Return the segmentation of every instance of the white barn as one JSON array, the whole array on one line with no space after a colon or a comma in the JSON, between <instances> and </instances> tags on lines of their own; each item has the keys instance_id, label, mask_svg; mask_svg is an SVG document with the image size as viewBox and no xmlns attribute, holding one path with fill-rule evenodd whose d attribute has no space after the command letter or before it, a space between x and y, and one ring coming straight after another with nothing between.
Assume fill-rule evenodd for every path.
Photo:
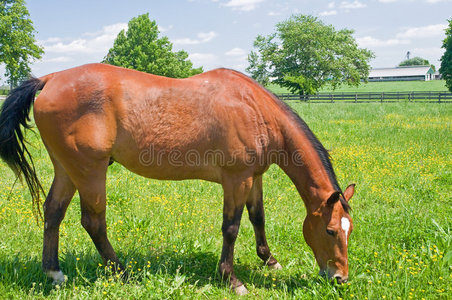
<instances>
[{"instance_id":1,"label":"white barn","mask_svg":"<svg viewBox=\"0 0 452 300\"><path fill-rule=\"evenodd\" d=\"M434 76L435 72L433 70L430 66L402 66L404 67L386 68L379 68L371 69L369 74L368 81L407 81L420 80L424 81L435 80Z\"/></svg>"}]
</instances>

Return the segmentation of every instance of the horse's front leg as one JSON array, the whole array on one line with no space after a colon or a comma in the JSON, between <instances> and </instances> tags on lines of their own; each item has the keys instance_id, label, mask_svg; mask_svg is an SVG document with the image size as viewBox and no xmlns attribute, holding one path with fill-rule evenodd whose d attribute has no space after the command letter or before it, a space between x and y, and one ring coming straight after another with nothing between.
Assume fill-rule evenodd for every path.
<instances>
[{"instance_id":1,"label":"horse's front leg","mask_svg":"<svg viewBox=\"0 0 452 300\"><path fill-rule=\"evenodd\" d=\"M60 284L65 281L65 277L60 268L58 258L59 230L60 225L65 215L68 206L75 192L75 188L74 185L65 172L57 163L54 163L55 175L51 188L44 204L44 233L43 246L42 267L44 272L52 279L54 284Z\"/></svg>"},{"instance_id":2,"label":"horse's front leg","mask_svg":"<svg viewBox=\"0 0 452 300\"><path fill-rule=\"evenodd\" d=\"M232 289L239 295L245 295L248 291L241 281L237 279L233 269L234 247L239 230L241 218L248 194L251 188L253 179L249 178L241 180L231 177L229 178L224 175L222 184L224 191L223 224L222 225L223 243L222 252L220 260L219 269L220 274L224 280L228 280Z\"/></svg>"},{"instance_id":3,"label":"horse's front leg","mask_svg":"<svg viewBox=\"0 0 452 300\"><path fill-rule=\"evenodd\" d=\"M256 248L257 254L269 268L274 269L282 269L282 266L278 262L272 255L269 248L266 238L265 227L265 217L263 203L262 176L260 176L255 178L251 192L249 194L246 204L250 220L253 225L255 234L256 242Z\"/></svg>"}]
</instances>

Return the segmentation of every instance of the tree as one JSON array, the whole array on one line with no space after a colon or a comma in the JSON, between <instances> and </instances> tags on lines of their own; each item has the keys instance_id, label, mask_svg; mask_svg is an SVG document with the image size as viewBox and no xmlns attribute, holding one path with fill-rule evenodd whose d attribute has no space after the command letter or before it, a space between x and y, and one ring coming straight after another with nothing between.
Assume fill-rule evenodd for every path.
<instances>
[{"instance_id":1,"label":"tree","mask_svg":"<svg viewBox=\"0 0 452 300\"><path fill-rule=\"evenodd\" d=\"M252 51L248 56L249 66L247 70L255 80L265 85L270 81L287 88L292 92L302 94L315 94L324 84L329 83L334 88L344 83L357 86L363 80L367 82L370 67L368 63L373 56L372 52L366 49L360 49L352 35L353 30L343 29L338 31L331 25L326 25L314 16L304 15L295 15L287 20L276 25L276 32L265 37L260 34L254 42L254 47L257 48L257 52Z\"/></svg>"},{"instance_id":2,"label":"tree","mask_svg":"<svg viewBox=\"0 0 452 300\"><path fill-rule=\"evenodd\" d=\"M34 35L35 31L32 22L29 17L29 13L25 5L24 0L2 0L0 3L0 63L4 63L6 71L5 75L8 79L8 83L13 87L17 86L18 82L28 77L31 71L29 64L36 59L40 59L43 52L43 48L37 45Z\"/></svg>"},{"instance_id":3,"label":"tree","mask_svg":"<svg viewBox=\"0 0 452 300\"><path fill-rule=\"evenodd\" d=\"M193 68L191 61L187 59L189 55L184 51L172 52L172 43L165 36L158 38L159 31L155 21L151 21L148 14L144 14L129 20L127 31L123 29L118 35L113 46L109 51L103 62L114 65L159 75L176 78L183 78L204 72L202 68Z\"/></svg>"},{"instance_id":4,"label":"tree","mask_svg":"<svg viewBox=\"0 0 452 300\"><path fill-rule=\"evenodd\" d=\"M413 57L415 58L407 59L405 60L400 63L399 66L431 66L434 72L435 70L436 72L436 67L432 64L426 59L419 57Z\"/></svg>"},{"instance_id":5,"label":"tree","mask_svg":"<svg viewBox=\"0 0 452 300\"><path fill-rule=\"evenodd\" d=\"M452 19L451 19L447 21L449 22L449 24L448 28L446 30L446 36L443 42L442 48L446 49L441 59L441 65L439 71L446 82L446 85L451 92L452 92Z\"/></svg>"}]
</instances>

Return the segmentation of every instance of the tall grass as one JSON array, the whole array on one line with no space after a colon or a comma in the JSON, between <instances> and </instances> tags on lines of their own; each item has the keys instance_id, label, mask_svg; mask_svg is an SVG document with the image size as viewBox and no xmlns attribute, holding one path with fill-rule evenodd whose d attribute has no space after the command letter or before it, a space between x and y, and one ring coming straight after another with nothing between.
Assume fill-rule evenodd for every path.
<instances>
[{"instance_id":1,"label":"tall grass","mask_svg":"<svg viewBox=\"0 0 452 300\"><path fill-rule=\"evenodd\" d=\"M357 183L357 192L351 201L354 227L349 247L350 281L344 285L333 285L317 275L318 269L311 251L304 241L301 228L305 214L304 205L291 182L277 167L271 167L264 177L264 193L269 245L275 256L284 267L282 271L271 271L264 267L256 254L252 227L245 212L236 245L235 266L237 275L248 287L250 294L243 298L345 299L448 299L452 293L452 254L451 235L452 213L451 188L452 184L451 138L452 106L432 104L298 104L292 106L306 121L331 153L341 187L353 182ZM26 189L19 182L14 185L14 175L4 164L0 164L0 297L18 299L30 298L133 299L195 298L202 299L225 299L238 298L218 279L217 266L221 250L222 192L219 185L201 181L157 181L136 176L115 163L109 168L107 189L108 193L107 221L110 239L120 258L130 271L131 277L125 281L111 274L102 262L91 240L80 224L79 197L74 198L61 227L60 256L61 266L69 281L61 287L53 287L41 272L42 225L37 226L31 212L31 199ZM52 167L38 135L28 134L39 175L47 189L52 181Z\"/></svg>"}]
</instances>

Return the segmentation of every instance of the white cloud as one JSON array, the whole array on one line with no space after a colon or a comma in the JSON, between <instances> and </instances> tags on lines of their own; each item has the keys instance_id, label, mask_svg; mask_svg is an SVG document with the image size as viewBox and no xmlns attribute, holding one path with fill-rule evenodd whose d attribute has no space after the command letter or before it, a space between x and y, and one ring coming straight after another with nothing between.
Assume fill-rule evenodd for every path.
<instances>
[{"instance_id":1,"label":"white cloud","mask_svg":"<svg viewBox=\"0 0 452 300\"><path fill-rule=\"evenodd\" d=\"M247 51L241 48L234 48L224 53L227 58L227 66L237 70L244 71L246 67L247 63Z\"/></svg>"},{"instance_id":2,"label":"white cloud","mask_svg":"<svg viewBox=\"0 0 452 300\"><path fill-rule=\"evenodd\" d=\"M399 39L394 39L382 40L369 36L364 36L366 37L357 38L356 40L359 46L362 47L385 47L399 45L405 45L410 43L410 41L409 40Z\"/></svg>"},{"instance_id":3,"label":"white cloud","mask_svg":"<svg viewBox=\"0 0 452 300\"><path fill-rule=\"evenodd\" d=\"M113 44L114 41L120 31L127 28L127 23L118 23L116 24L110 25L103 27L101 31L84 33L82 37L71 40L69 39L64 39L56 37L50 38L41 42L46 53L81 53L85 54L100 53L106 53Z\"/></svg>"},{"instance_id":4,"label":"white cloud","mask_svg":"<svg viewBox=\"0 0 452 300\"><path fill-rule=\"evenodd\" d=\"M217 36L217 33L211 31L206 33L202 32L201 32L197 34L197 39L186 38L176 39L172 41L176 45L193 45L200 44L208 42Z\"/></svg>"},{"instance_id":5,"label":"white cloud","mask_svg":"<svg viewBox=\"0 0 452 300\"><path fill-rule=\"evenodd\" d=\"M239 71L243 73L244 73L247 66L247 64L243 63L239 63L241 64L236 64L231 66L232 69Z\"/></svg>"},{"instance_id":6,"label":"white cloud","mask_svg":"<svg viewBox=\"0 0 452 300\"><path fill-rule=\"evenodd\" d=\"M222 4L222 6L229 7L233 9L233 10L248 11L254 10L258 5L260 3L264 1L265 0L231 0L226 3Z\"/></svg>"},{"instance_id":7,"label":"white cloud","mask_svg":"<svg viewBox=\"0 0 452 300\"><path fill-rule=\"evenodd\" d=\"M440 57L444 54L445 50L445 49L437 47L433 48L434 47L429 47L425 48L414 48L411 52L413 57L414 56L427 57L431 56ZM437 62L431 61L430 62L435 64Z\"/></svg>"},{"instance_id":8,"label":"white cloud","mask_svg":"<svg viewBox=\"0 0 452 300\"><path fill-rule=\"evenodd\" d=\"M45 52L50 53L52 52L57 53L73 53L75 52L90 53L92 50L95 51L95 49L91 49L87 47L87 40L85 39L77 39L68 43L58 42L57 43L48 45L44 44L44 48Z\"/></svg>"},{"instance_id":9,"label":"white cloud","mask_svg":"<svg viewBox=\"0 0 452 300\"><path fill-rule=\"evenodd\" d=\"M158 25L158 28L160 32L166 32L170 31L173 27L173 25L169 25L168 27L163 27L165 26Z\"/></svg>"},{"instance_id":10,"label":"white cloud","mask_svg":"<svg viewBox=\"0 0 452 300\"><path fill-rule=\"evenodd\" d=\"M191 53L193 54L189 54L189 61L190 59L193 63L193 64L198 66L203 65L208 65L218 61L218 57L214 54L210 53Z\"/></svg>"},{"instance_id":11,"label":"white cloud","mask_svg":"<svg viewBox=\"0 0 452 300\"><path fill-rule=\"evenodd\" d=\"M319 13L320 16L329 16L336 15L337 13L337 11L335 10L330 10L328 11L324 11Z\"/></svg>"},{"instance_id":12,"label":"white cloud","mask_svg":"<svg viewBox=\"0 0 452 300\"><path fill-rule=\"evenodd\" d=\"M206 33L202 32L198 33L198 35L196 35L200 38L202 42L207 42L211 40L217 36L217 33L216 33L212 31Z\"/></svg>"},{"instance_id":13,"label":"white cloud","mask_svg":"<svg viewBox=\"0 0 452 300\"><path fill-rule=\"evenodd\" d=\"M335 1L329 3L328 2L327 9L319 13L319 16L328 16L337 15L338 13L338 8L342 11L348 12L353 9L357 9L364 8L368 5L364 3L357 0L353 1L343 1L338 4L337 6Z\"/></svg>"},{"instance_id":14,"label":"white cloud","mask_svg":"<svg viewBox=\"0 0 452 300\"><path fill-rule=\"evenodd\" d=\"M446 23L442 24L439 24L431 25L420 27L415 27L407 28L402 32L398 33L396 37L399 38L428 38L433 36L444 35L444 31L447 27Z\"/></svg>"},{"instance_id":15,"label":"white cloud","mask_svg":"<svg viewBox=\"0 0 452 300\"><path fill-rule=\"evenodd\" d=\"M246 55L246 51L244 49L240 48L234 48L230 50L225 53L226 56L242 56Z\"/></svg>"},{"instance_id":16,"label":"white cloud","mask_svg":"<svg viewBox=\"0 0 452 300\"><path fill-rule=\"evenodd\" d=\"M424 0L423 2L429 3L429 4L444 3L451 3L452 1L452 0ZM401 0L378 0L378 2L385 3L390 3L401 2ZM412 0L411 2L413 2Z\"/></svg>"},{"instance_id":17,"label":"white cloud","mask_svg":"<svg viewBox=\"0 0 452 300\"><path fill-rule=\"evenodd\" d=\"M57 37L53 37L49 38L45 40L39 41L42 43L54 43L61 42L62 40L61 38Z\"/></svg>"},{"instance_id":18,"label":"white cloud","mask_svg":"<svg viewBox=\"0 0 452 300\"><path fill-rule=\"evenodd\" d=\"M278 12L271 11L266 14L269 16L280 16L281 14L282 13Z\"/></svg>"},{"instance_id":19,"label":"white cloud","mask_svg":"<svg viewBox=\"0 0 452 300\"><path fill-rule=\"evenodd\" d=\"M124 29L127 29L128 25L127 23L117 23L115 24L107 25L102 28L101 30L94 32L87 32L82 35L83 36L93 36L93 37L105 35L113 35L116 37L119 32Z\"/></svg>"},{"instance_id":20,"label":"white cloud","mask_svg":"<svg viewBox=\"0 0 452 300\"><path fill-rule=\"evenodd\" d=\"M367 5L359 1L355 1L351 2L347 1L344 1L340 3L340 8L345 9L354 9L363 8L367 6Z\"/></svg>"},{"instance_id":21,"label":"white cloud","mask_svg":"<svg viewBox=\"0 0 452 300\"><path fill-rule=\"evenodd\" d=\"M43 60L44 62L49 63L56 63L69 62L75 60L71 57L65 56L57 56L59 57L49 58L50 59L44 58Z\"/></svg>"}]
</instances>

